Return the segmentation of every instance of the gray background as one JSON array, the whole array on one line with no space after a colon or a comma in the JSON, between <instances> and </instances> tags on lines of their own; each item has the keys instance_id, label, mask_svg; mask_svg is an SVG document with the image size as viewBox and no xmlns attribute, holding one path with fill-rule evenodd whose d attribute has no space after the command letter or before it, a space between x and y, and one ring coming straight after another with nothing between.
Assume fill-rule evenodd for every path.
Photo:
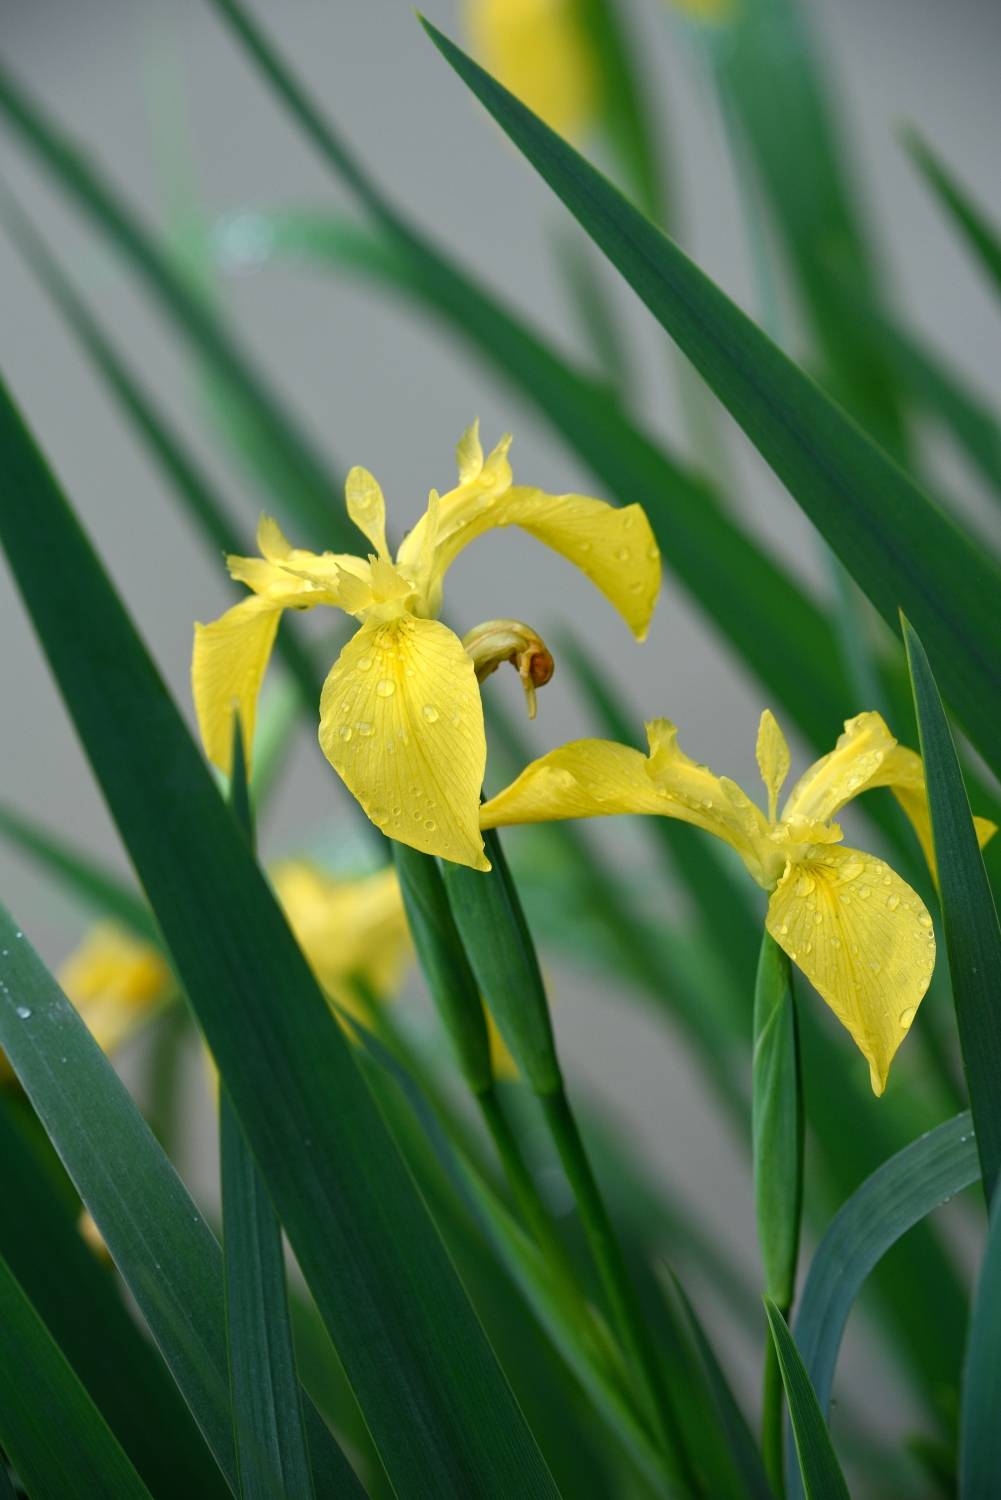
<instances>
[{"instance_id":1,"label":"gray background","mask_svg":"<svg viewBox=\"0 0 1001 1500\"><path fill-rule=\"evenodd\" d=\"M5 59L91 150L152 223L164 220L164 168L154 141L183 95L203 201L211 211L344 201L202 4L108 0L1 0L0 35ZM291 0L259 10L283 34L288 52L378 177L437 237L569 350L583 350L553 262L557 234L570 232L563 211L478 109L422 36L407 0ZM590 479L534 414L430 323L357 287L298 270L270 270L229 284L226 299L241 336L339 466L364 462L383 481L397 535L421 512L429 486L449 487L454 439L476 413L489 440L513 428L516 477L555 490L593 490ZM828 55L899 305L988 391L997 388L1001 365L997 312L893 138L896 124L913 118L988 204L996 206L998 8L986 2L943 5L933 0L815 0L808 6ZM2 368L187 714L191 621L214 617L230 600L222 569L191 533L31 276L1 237ZM664 713L680 723L688 751L754 787L753 739L762 696L668 575L649 643L638 649L611 610L564 564L522 537L499 534L468 552L448 579L449 615L464 628L493 615L524 617L542 629L570 619L628 686L638 717ZM702 1182L703 1211L721 1235L743 1248L751 1243L750 1197L742 1168L668 1033L564 963L552 972L559 1033L572 1078L588 1082L649 1148L657 1169L676 1182ZM121 853L6 572L0 602L0 795L117 863ZM683 197L683 244L752 313L756 308L751 264L719 121L686 34L658 0L628 0L645 48ZM197 416L194 390L179 350L120 267L65 209L7 139L0 139L0 167L132 359L204 453L251 530L261 497L214 456ZM725 418L720 418L740 511L818 589L825 586L815 535ZM298 847L315 836L317 820L345 819L342 792L306 733L297 749L293 777L264 833L265 854ZM83 928L83 919L28 866L0 849L0 892L48 960L58 962ZM641 407L651 426L681 439L677 389L656 330L622 287L611 287L643 373ZM532 732L540 749L586 729L581 708L557 673ZM945 452L935 457L950 484L984 515L975 480ZM612 857L628 864L635 837L622 825L604 835ZM454 0L427 0L427 14L454 35L458 24ZM517 708L518 684L506 673L487 687ZM196 1180L210 1179L209 1155L189 1163Z\"/></svg>"}]
</instances>

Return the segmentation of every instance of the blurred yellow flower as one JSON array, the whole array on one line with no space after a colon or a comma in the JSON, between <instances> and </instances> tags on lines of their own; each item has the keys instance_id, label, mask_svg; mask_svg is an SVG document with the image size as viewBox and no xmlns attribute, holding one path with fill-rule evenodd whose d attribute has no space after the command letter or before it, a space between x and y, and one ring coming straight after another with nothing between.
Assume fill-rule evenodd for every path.
<instances>
[{"instance_id":1,"label":"blurred yellow flower","mask_svg":"<svg viewBox=\"0 0 1001 1500\"><path fill-rule=\"evenodd\" d=\"M294 934L322 989L343 1010L364 1020L364 995L381 1001L395 997L411 954L410 938L396 872L392 865L365 877L350 879L337 877L302 859L279 862L271 874L272 885Z\"/></svg>"},{"instance_id":2,"label":"blurred yellow flower","mask_svg":"<svg viewBox=\"0 0 1001 1500\"><path fill-rule=\"evenodd\" d=\"M668 5L692 20L706 24L721 24L734 19L738 6L738 0L667 0Z\"/></svg>"},{"instance_id":3,"label":"blurred yellow flower","mask_svg":"<svg viewBox=\"0 0 1001 1500\"><path fill-rule=\"evenodd\" d=\"M273 520L262 519L258 535L261 558L228 558L230 573L253 593L210 625L196 625L192 679L199 726L208 757L224 772L230 770L232 713L238 711L249 761L257 698L283 609L328 605L344 610L360 623L327 677L321 697L319 737L324 753L373 822L391 837L422 851L480 869L488 869L477 818L487 748L475 661L456 634L439 621L445 572L464 547L488 530L517 525L585 571L642 640L653 612L660 581L660 558L646 515L637 504L620 509L580 495L552 495L513 483L506 436L484 461L476 423L458 444L459 485L442 497L432 490L427 509L392 557L387 545L384 495L373 476L361 467L350 470L346 486L347 512L375 550L367 557L314 553L291 547Z\"/></svg>"},{"instance_id":4,"label":"blurred yellow flower","mask_svg":"<svg viewBox=\"0 0 1001 1500\"><path fill-rule=\"evenodd\" d=\"M649 755L614 742L587 740L570 743L534 761L512 784L482 807L482 827L626 813L656 813L693 824L732 845L757 883L770 894L765 926L842 1022L867 1060L874 1093L882 1093L893 1056L910 1027L934 972L935 946L932 919L917 894L881 859L841 845L842 831L832 820L850 800L875 787L890 787L914 825L927 856L932 854L931 831L922 763L916 753L897 744L879 713L864 713L847 722L834 750L807 769L778 813L779 796L791 765L787 742L774 716L766 709L758 727L757 756L768 799L767 817L732 781L689 759L678 747L676 726L661 718L648 724ZM975 818L981 845L995 833L994 824Z\"/></svg>"},{"instance_id":5,"label":"blurred yellow flower","mask_svg":"<svg viewBox=\"0 0 1001 1500\"><path fill-rule=\"evenodd\" d=\"M546 123L569 139L578 139L596 115L600 102L600 77L596 58L579 0L466 0L466 26L472 50L484 67Z\"/></svg>"}]
</instances>

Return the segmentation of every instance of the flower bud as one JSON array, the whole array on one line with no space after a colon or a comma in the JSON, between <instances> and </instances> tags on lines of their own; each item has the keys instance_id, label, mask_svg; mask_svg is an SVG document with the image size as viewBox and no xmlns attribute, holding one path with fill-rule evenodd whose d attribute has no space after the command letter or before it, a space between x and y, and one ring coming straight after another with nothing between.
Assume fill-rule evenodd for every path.
<instances>
[{"instance_id":1,"label":"flower bud","mask_svg":"<svg viewBox=\"0 0 1001 1500\"><path fill-rule=\"evenodd\" d=\"M548 683L554 672L554 660L541 638L530 626L516 620L503 619L486 622L474 628L463 639L463 647L474 662L477 679L481 683L504 662L509 662L516 667L525 692L529 719L536 717L536 689Z\"/></svg>"}]
</instances>

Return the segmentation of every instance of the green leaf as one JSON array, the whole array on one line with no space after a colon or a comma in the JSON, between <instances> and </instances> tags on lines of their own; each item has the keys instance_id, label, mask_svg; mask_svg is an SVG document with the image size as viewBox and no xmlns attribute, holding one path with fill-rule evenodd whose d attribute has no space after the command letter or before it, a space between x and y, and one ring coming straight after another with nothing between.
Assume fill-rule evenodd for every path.
<instances>
[{"instance_id":1,"label":"green leaf","mask_svg":"<svg viewBox=\"0 0 1001 1500\"><path fill-rule=\"evenodd\" d=\"M905 618L902 623L910 670L928 793L943 923L955 1007L985 1192L990 1203L1001 1166L1001 1003L997 984L1001 968L1001 933L996 906L983 863L953 739L928 659L917 633Z\"/></svg>"},{"instance_id":2,"label":"green leaf","mask_svg":"<svg viewBox=\"0 0 1001 1500\"><path fill-rule=\"evenodd\" d=\"M753 1171L758 1234L766 1294L786 1313L792 1301L800 1236L803 1183L803 1118L797 1029L790 962L767 932L762 941L755 988L754 1017L752 1124Z\"/></svg>"},{"instance_id":3,"label":"green leaf","mask_svg":"<svg viewBox=\"0 0 1001 1500\"><path fill-rule=\"evenodd\" d=\"M0 401L0 441L6 456L0 488L0 534L30 614L169 948L177 973L205 1035L286 1231L400 1495L552 1495L551 1481L403 1164L355 1067L349 1048L218 791L108 580L8 397Z\"/></svg>"},{"instance_id":4,"label":"green leaf","mask_svg":"<svg viewBox=\"0 0 1001 1500\"><path fill-rule=\"evenodd\" d=\"M93 1500L94 1495L113 1495L118 1500L151 1500L150 1494L5 1263L0 1258L0 1440L33 1500Z\"/></svg>"},{"instance_id":5,"label":"green leaf","mask_svg":"<svg viewBox=\"0 0 1001 1500\"><path fill-rule=\"evenodd\" d=\"M90 855L76 849L66 841L10 808L0 805L0 836L58 880L72 893L97 912L120 922L138 937L158 942L158 935L148 907L128 884L96 862Z\"/></svg>"},{"instance_id":6,"label":"green leaf","mask_svg":"<svg viewBox=\"0 0 1001 1500\"><path fill-rule=\"evenodd\" d=\"M0 114L72 202L105 236L131 268L187 344L223 384L232 405L258 436L260 453L267 456L271 480L284 494L313 540L327 546L333 538L347 542L351 527L331 498L336 486L327 466L258 373L228 327L215 314L188 279L175 268L138 217L93 164L45 113L7 69L0 68Z\"/></svg>"},{"instance_id":7,"label":"green leaf","mask_svg":"<svg viewBox=\"0 0 1001 1500\"><path fill-rule=\"evenodd\" d=\"M960 1500L989 1500L996 1493L1001 1467L1001 1425L998 1421L997 1395L1001 1385L1001 1198L993 1206L986 1248L980 1270L969 1330L960 1423Z\"/></svg>"},{"instance_id":8,"label":"green leaf","mask_svg":"<svg viewBox=\"0 0 1001 1500\"><path fill-rule=\"evenodd\" d=\"M993 605L1001 590L1001 570L926 498L914 483L676 247L636 212L600 174L432 26L424 23L435 45L613 262L696 366L887 621L895 627L902 607L925 639L946 689L971 738L995 770L1001 769L1001 616Z\"/></svg>"},{"instance_id":9,"label":"green leaf","mask_svg":"<svg viewBox=\"0 0 1001 1500\"><path fill-rule=\"evenodd\" d=\"M968 191L915 129L908 129L904 134L904 144L913 162L963 238L965 244L996 292L1001 292L1001 233Z\"/></svg>"},{"instance_id":10,"label":"green leaf","mask_svg":"<svg viewBox=\"0 0 1001 1500\"><path fill-rule=\"evenodd\" d=\"M290 1320L281 1225L224 1086L219 1101L221 1186L227 1342L235 1442L242 1500L314 1500L315 1494L305 1431ZM254 835L242 734L234 716L230 807L251 848Z\"/></svg>"},{"instance_id":11,"label":"green leaf","mask_svg":"<svg viewBox=\"0 0 1001 1500\"><path fill-rule=\"evenodd\" d=\"M786 1394L800 1471L807 1500L851 1500L834 1450L824 1416L806 1369L783 1317L773 1300L765 1297L765 1308Z\"/></svg>"},{"instance_id":12,"label":"green leaf","mask_svg":"<svg viewBox=\"0 0 1001 1500\"><path fill-rule=\"evenodd\" d=\"M627 190L642 211L656 222L664 222L669 215L660 132L652 117L650 95L637 58L637 50L623 17L621 7L612 0L579 0L580 17L587 30L600 72L602 120L610 143L620 164Z\"/></svg>"},{"instance_id":13,"label":"green leaf","mask_svg":"<svg viewBox=\"0 0 1001 1500\"><path fill-rule=\"evenodd\" d=\"M5 1208L0 1218L0 1254L135 1467L160 1500L185 1500L194 1494L215 1500L230 1493L158 1354L127 1311L111 1268L101 1262L79 1233L76 1198L66 1202L13 1110L8 1093L0 1094L0 1194Z\"/></svg>"},{"instance_id":14,"label":"green leaf","mask_svg":"<svg viewBox=\"0 0 1001 1500\"><path fill-rule=\"evenodd\" d=\"M801 1295L795 1323L796 1342L823 1410L829 1405L836 1361L847 1320L864 1283L887 1251L906 1233L934 1209L980 1178L971 1116L965 1112L909 1144L879 1167L838 1210L816 1248Z\"/></svg>"}]
</instances>

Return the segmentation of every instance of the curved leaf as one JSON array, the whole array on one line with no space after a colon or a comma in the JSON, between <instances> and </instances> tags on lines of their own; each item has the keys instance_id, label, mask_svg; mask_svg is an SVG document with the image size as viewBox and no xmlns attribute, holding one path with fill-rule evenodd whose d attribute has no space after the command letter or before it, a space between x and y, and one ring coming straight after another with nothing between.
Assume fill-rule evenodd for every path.
<instances>
[{"instance_id":1,"label":"curved leaf","mask_svg":"<svg viewBox=\"0 0 1001 1500\"><path fill-rule=\"evenodd\" d=\"M449 63L573 213L695 365L886 620L895 628L902 607L926 642L949 697L972 739L992 768L1001 773L1001 617L994 603L1001 593L1001 568L926 498L919 488L667 238L639 214L592 166L426 21L427 33Z\"/></svg>"}]
</instances>

